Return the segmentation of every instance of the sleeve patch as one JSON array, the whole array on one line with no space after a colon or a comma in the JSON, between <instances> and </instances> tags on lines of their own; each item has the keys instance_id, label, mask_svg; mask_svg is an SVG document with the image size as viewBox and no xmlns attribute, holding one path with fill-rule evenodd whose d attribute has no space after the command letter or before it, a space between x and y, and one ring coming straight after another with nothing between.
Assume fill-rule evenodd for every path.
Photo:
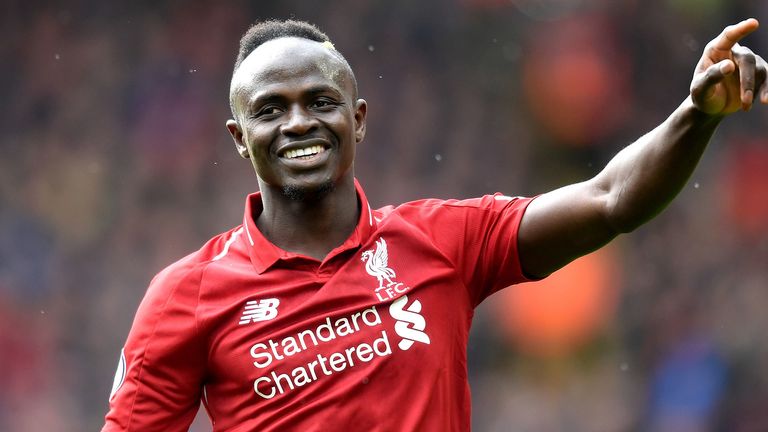
<instances>
[{"instance_id":1,"label":"sleeve patch","mask_svg":"<svg viewBox=\"0 0 768 432\"><path fill-rule=\"evenodd\" d=\"M124 348L121 350L119 362L117 368L113 382L112 388L110 394L109 400L111 401L114 397L117 392L121 387L125 381L126 373L126 361L124 352Z\"/></svg>"}]
</instances>

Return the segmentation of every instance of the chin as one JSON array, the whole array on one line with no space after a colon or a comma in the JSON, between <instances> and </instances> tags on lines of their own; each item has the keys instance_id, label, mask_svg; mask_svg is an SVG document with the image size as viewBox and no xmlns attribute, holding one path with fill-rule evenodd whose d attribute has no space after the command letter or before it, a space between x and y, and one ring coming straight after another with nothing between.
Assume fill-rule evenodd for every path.
<instances>
[{"instance_id":1,"label":"chin","mask_svg":"<svg viewBox=\"0 0 768 432\"><path fill-rule=\"evenodd\" d=\"M294 201L318 201L324 198L334 190L336 185L332 180L328 180L318 185L288 185L284 186L282 191L284 196Z\"/></svg>"}]
</instances>

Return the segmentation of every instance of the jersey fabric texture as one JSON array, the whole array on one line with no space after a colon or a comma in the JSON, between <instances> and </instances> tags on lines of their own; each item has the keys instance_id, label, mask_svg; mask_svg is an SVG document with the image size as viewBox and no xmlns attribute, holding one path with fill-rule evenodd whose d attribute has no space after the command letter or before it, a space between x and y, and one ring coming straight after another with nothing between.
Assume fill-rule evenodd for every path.
<instances>
[{"instance_id":1,"label":"jersey fabric texture","mask_svg":"<svg viewBox=\"0 0 768 432\"><path fill-rule=\"evenodd\" d=\"M517 231L524 211L531 199L492 195L466 200L422 200L372 211L360 185L356 182L361 214L355 230L346 241L321 261L282 250L263 237L253 221L263 208L259 192L247 197L243 224L210 240L198 251L169 266L153 279L140 306L122 353L103 431L187 431L202 400L216 431L466 431L470 429L470 396L466 364L466 347L474 309L485 297L504 287L527 280L521 270L517 248Z\"/></svg>"}]
</instances>

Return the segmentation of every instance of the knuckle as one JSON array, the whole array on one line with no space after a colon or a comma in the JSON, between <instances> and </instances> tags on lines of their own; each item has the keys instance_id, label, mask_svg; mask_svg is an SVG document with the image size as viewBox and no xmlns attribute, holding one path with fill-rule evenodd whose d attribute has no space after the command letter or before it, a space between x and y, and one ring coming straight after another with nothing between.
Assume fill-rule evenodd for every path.
<instances>
[{"instance_id":1,"label":"knuckle","mask_svg":"<svg viewBox=\"0 0 768 432\"><path fill-rule=\"evenodd\" d=\"M755 55L750 55L744 54L746 55L738 56L736 59L737 63L742 67L747 66L751 68L752 69L754 69L757 64L756 60L754 56Z\"/></svg>"},{"instance_id":2,"label":"knuckle","mask_svg":"<svg viewBox=\"0 0 768 432\"><path fill-rule=\"evenodd\" d=\"M732 49L733 54L736 56L750 59L750 57L753 62L755 58L755 55L753 51L749 48L744 46L734 46Z\"/></svg>"},{"instance_id":3,"label":"knuckle","mask_svg":"<svg viewBox=\"0 0 768 432\"><path fill-rule=\"evenodd\" d=\"M708 76L700 76L702 77L698 77L691 82L690 86L690 90L693 91L698 89L703 86L704 83L708 80Z\"/></svg>"}]
</instances>

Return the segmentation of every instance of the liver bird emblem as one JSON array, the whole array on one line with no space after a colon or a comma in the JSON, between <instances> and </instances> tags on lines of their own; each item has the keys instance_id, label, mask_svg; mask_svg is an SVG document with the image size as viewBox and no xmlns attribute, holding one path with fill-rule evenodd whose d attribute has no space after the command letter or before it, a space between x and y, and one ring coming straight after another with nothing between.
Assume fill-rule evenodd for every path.
<instances>
[{"instance_id":1,"label":"liver bird emblem","mask_svg":"<svg viewBox=\"0 0 768 432\"><path fill-rule=\"evenodd\" d=\"M386 241L382 238L376 241L376 247L375 251L372 249L363 252L361 260L366 263L365 268L368 274L377 278L380 286L375 290L377 291L384 288L384 281L386 281L388 287L396 283L391 279L396 276L395 271L388 267L388 255Z\"/></svg>"}]
</instances>

